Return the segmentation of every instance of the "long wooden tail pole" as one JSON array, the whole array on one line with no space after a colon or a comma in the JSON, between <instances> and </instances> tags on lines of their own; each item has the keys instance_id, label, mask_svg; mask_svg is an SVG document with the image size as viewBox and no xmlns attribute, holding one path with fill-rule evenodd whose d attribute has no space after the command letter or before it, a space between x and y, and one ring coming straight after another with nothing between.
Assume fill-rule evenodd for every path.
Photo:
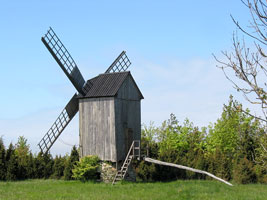
<instances>
[{"instance_id":1,"label":"long wooden tail pole","mask_svg":"<svg viewBox=\"0 0 267 200\"><path fill-rule=\"evenodd\" d=\"M208 172L192 168L181 165L179 165L171 163L161 161L146 157L144 159L145 161L161 165L169 166L187 170L197 173L205 174L213 178L226 184L230 186L234 186L232 184Z\"/></svg>"}]
</instances>

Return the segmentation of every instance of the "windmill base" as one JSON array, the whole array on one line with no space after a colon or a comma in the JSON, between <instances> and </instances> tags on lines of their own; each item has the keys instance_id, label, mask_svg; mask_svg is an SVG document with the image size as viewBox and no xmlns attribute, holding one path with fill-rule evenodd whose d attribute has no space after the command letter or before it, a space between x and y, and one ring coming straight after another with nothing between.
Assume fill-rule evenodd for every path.
<instances>
[{"instance_id":1,"label":"windmill base","mask_svg":"<svg viewBox=\"0 0 267 200\"><path fill-rule=\"evenodd\" d=\"M100 165L100 181L103 182L108 183L112 183L112 182L114 179L118 170L116 168L116 163L114 163L102 161ZM136 181L136 174L131 164L130 164L128 168L127 173L124 179L124 180L134 182Z\"/></svg>"},{"instance_id":2,"label":"windmill base","mask_svg":"<svg viewBox=\"0 0 267 200\"><path fill-rule=\"evenodd\" d=\"M117 170L115 166L112 163L104 162L105 161L101 162L100 167L100 178L101 182L109 183L112 182L117 172Z\"/></svg>"}]
</instances>

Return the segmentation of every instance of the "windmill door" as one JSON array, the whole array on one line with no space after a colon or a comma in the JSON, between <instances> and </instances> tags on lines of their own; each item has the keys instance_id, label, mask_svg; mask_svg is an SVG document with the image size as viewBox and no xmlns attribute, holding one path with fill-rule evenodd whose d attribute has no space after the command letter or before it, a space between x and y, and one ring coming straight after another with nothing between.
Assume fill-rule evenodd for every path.
<instances>
[{"instance_id":1,"label":"windmill door","mask_svg":"<svg viewBox=\"0 0 267 200\"><path fill-rule=\"evenodd\" d=\"M125 150L126 154L127 154L130 148L133 141L133 129L131 128L126 128L125 139Z\"/></svg>"}]
</instances>

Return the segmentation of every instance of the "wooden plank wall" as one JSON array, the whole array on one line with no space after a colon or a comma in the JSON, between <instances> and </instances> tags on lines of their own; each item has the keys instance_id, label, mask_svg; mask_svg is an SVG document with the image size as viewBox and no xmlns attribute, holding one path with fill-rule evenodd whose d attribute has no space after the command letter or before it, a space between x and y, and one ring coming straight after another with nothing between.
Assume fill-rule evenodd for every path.
<instances>
[{"instance_id":1,"label":"wooden plank wall","mask_svg":"<svg viewBox=\"0 0 267 200\"><path fill-rule=\"evenodd\" d=\"M115 121L116 129L117 157L118 161L120 160L124 160L126 155L128 151L125 145L130 142L126 140L127 129L132 129L133 133L133 140L141 140L141 112L140 95L131 77L129 75L124 82L119 90L115 99Z\"/></svg>"},{"instance_id":2,"label":"wooden plank wall","mask_svg":"<svg viewBox=\"0 0 267 200\"><path fill-rule=\"evenodd\" d=\"M128 151L127 146L133 141L126 141L129 140L141 140L141 106L140 102L141 96L135 85L131 76L128 76L123 83L115 97L89 98L79 100L79 109L80 131L80 152L82 157L86 155L98 155L101 160L105 160L115 162L124 160ZM126 136L127 132L131 132L132 130L133 136Z\"/></svg>"},{"instance_id":3,"label":"wooden plank wall","mask_svg":"<svg viewBox=\"0 0 267 200\"><path fill-rule=\"evenodd\" d=\"M80 141L81 156L90 155L98 155L101 160L106 160L116 162L117 158L116 154L115 127L114 97L109 97L107 98L98 98L80 99L79 104Z\"/></svg>"}]
</instances>

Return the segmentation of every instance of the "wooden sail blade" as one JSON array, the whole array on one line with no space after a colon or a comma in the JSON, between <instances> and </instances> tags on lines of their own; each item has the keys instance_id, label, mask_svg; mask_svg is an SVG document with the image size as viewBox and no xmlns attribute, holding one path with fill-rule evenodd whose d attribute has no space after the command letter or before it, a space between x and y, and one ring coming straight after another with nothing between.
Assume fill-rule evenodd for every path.
<instances>
[{"instance_id":1,"label":"wooden sail blade","mask_svg":"<svg viewBox=\"0 0 267 200\"><path fill-rule=\"evenodd\" d=\"M127 56L125 51L122 51L122 52L114 61L111 65L106 71L105 73L107 73L122 72L126 71L131 64L131 63L128 57Z\"/></svg>"},{"instance_id":2,"label":"wooden sail blade","mask_svg":"<svg viewBox=\"0 0 267 200\"><path fill-rule=\"evenodd\" d=\"M41 39L44 44L47 48L56 61L67 76L77 90L78 91L82 94L84 94L82 89L85 83L85 81L76 64L72 57L51 27L50 27L47 33Z\"/></svg>"},{"instance_id":3,"label":"wooden sail blade","mask_svg":"<svg viewBox=\"0 0 267 200\"><path fill-rule=\"evenodd\" d=\"M38 145L42 153L47 153L60 135L72 119L78 111L78 103L77 94L75 94L68 103L55 121L51 127L41 140Z\"/></svg>"}]
</instances>

